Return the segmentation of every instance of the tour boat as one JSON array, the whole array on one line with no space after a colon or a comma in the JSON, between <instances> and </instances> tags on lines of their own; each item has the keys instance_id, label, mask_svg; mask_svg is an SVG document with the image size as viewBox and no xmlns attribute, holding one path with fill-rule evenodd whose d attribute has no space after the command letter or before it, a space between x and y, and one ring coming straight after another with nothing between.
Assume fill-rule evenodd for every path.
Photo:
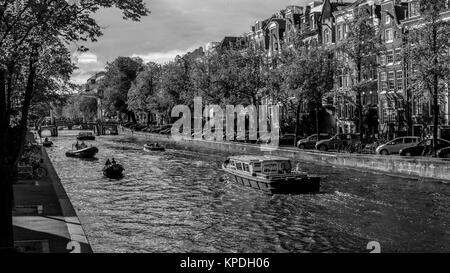
<instances>
[{"instance_id":1,"label":"tour boat","mask_svg":"<svg viewBox=\"0 0 450 273\"><path fill-rule=\"evenodd\" d=\"M119 179L123 177L123 173L124 169L122 165L118 164L111 164L113 165L105 166L103 169L103 173L105 177L112 179Z\"/></svg>"},{"instance_id":2,"label":"tour boat","mask_svg":"<svg viewBox=\"0 0 450 273\"><path fill-rule=\"evenodd\" d=\"M93 133L89 132L83 132L79 133L79 134L77 138L77 140L83 141L87 141L91 140L91 141L95 140L95 137Z\"/></svg>"},{"instance_id":3,"label":"tour boat","mask_svg":"<svg viewBox=\"0 0 450 273\"><path fill-rule=\"evenodd\" d=\"M270 156L237 156L228 158L222 166L222 169L236 182L243 185L264 191L269 194L285 194L314 193L320 191L320 177L310 176L306 173L292 169L292 164L290 160L285 158Z\"/></svg>"},{"instance_id":4,"label":"tour boat","mask_svg":"<svg viewBox=\"0 0 450 273\"><path fill-rule=\"evenodd\" d=\"M71 151L66 152L66 156L68 157L83 158L92 158L99 152L98 148L94 147L90 147L82 149Z\"/></svg>"},{"instance_id":5,"label":"tour boat","mask_svg":"<svg viewBox=\"0 0 450 273\"><path fill-rule=\"evenodd\" d=\"M145 144L144 146L144 150L147 151L165 151L165 147L161 146L157 143L152 143L150 144Z\"/></svg>"}]
</instances>

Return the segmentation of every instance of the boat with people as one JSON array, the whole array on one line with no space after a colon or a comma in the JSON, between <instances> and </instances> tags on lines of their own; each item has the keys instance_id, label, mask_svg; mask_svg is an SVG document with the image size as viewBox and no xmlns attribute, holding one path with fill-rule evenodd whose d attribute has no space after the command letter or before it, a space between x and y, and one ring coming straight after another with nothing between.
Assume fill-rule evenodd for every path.
<instances>
[{"instance_id":1,"label":"boat with people","mask_svg":"<svg viewBox=\"0 0 450 273\"><path fill-rule=\"evenodd\" d=\"M124 169L125 170L123 166L117 163L116 163L114 159L113 158L111 163L109 160L110 159L108 159L103 170L102 170L105 177L112 179L119 179L123 178L124 174L123 176Z\"/></svg>"},{"instance_id":2,"label":"boat with people","mask_svg":"<svg viewBox=\"0 0 450 273\"><path fill-rule=\"evenodd\" d=\"M288 194L311 193L315 193L320 191L321 179L317 176L311 176L304 172L297 170L293 170L291 161L285 158L272 156L248 156L239 156L229 157L222 166L222 169L236 182L245 186L260 190L269 194Z\"/></svg>"},{"instance_id":3,"label":"boat with people","mask_svg":"<svg viewBox=\"0 0 450 273\"><path fill-rule=\"evenodd\" d=\"M42 144L44 147L49 148L53 146L53 142L51 141L47 138L45 138L44 142Z\"/></svg>"},{"instance_id":4,"label":"boat with people","mask_svg":"<svg viewBox=\"0 0 450 273\"><path fill-rule=\"evenodd\" d=\"M149 143L144 145L144 150L147 151L165 151L165 147L160 145L159 143Z\"/></svg>"},{"instance_id":5,"label":"boat with people","mask_svg":"<svg viewBox=\"0 0 450 273\"><path fill-rule=\"evenodd\" d=\"M83 144L80 145L76 144L75 145L75 150L69 151L66 152L66 156L69 157L78 158L82 158L86 159L89 158L93 158L99 151L97 147L87 147L87 145Z\"/></svg>"},{"instance_id":6,"label":"boat with people","mask_svg":"<svg viewBox=\"0 0 450 273\"><path fill-rule=\"evenodd\" d=\"M94 141L95 139L95 137L93 133L91 132L82 132L78 134L77 139L77 140L84 141Z\"/></svg>"}]
</instances>

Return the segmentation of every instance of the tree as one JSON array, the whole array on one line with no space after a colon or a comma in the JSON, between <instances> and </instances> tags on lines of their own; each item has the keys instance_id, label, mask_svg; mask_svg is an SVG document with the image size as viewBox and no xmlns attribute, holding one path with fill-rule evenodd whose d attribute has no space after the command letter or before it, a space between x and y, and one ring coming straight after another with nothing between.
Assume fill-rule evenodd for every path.
<instances>
[{"instance_id":1,"label":"tree","mask_svg":"<svg viewBox=\"0 0 450 273\"><path fill-rule=\"evenodd\" d=\"M320 136L320 129L319 114L323 106L322 104L325 97L330 93L333 88L335 71L336 71L336 63L332 53L329 49L320 47L311 48L302 52L298 52L290 65L286 67L285 78L289 88L296 91L299 105L304 102L309 102L315 108L315 118L316 122L315 126L317 135ZM298 128L300 116L300 106L297 111L297 127L296 134L298 138Z\"/></svg>"},{"instance_id":2,"label":"tree","mask_svg":"<svg viewBox=\"0 0 450 273\"><path fill-rule=\"evenodd\" d=\"M160 80L161 72L161 68L159 64L153 63L149 63L144 66L143 70L139 72L128 93L127 99L128 110L135 112L142 111L146 111L149 117L151 112L155 109L155 102L154 98L158 89L158 85ZM148 126L151 120L148 117Z\"/></svg>"},{"instance_id":3,"label":"tree","mask_svg":"<svg viewBox=\"0 0 450 273\"><path fill-rule=\"evenodd\" d=\"M0 215L0 249L13 249L12 202L12 188L16 167L22 153L26 135L31 103L35 92L41 84L46 88L50 84L61 85L67 82L73 69L70 52L67 48L68 43L76 41L95 41L102 34L101 29L92 15L101 8L116 7L123 11L124 18L137 21L149 13L142 0L88 0L76 1L52 0L34 0L20 1L0 0L0 163ZM79 50L86 50L83 46Z\"/></svg>"},{"instance_id":4,"label":"tree","mask_svg":"<svg viewBox=\"0 0 450 273\"><path fill-rule=\"evenodd\" d=\"M352 89L354 94L356 94L356 104L358 115L357 120L362 121L363 119L363 115L362 92L371 84L370 81L364 79L364 75L370 75L370 72L377 67L376 57L381 50L380 36L377 32L376 26L370 12L364 7L359 7L354 10L353 16L347 20L347 23L349 30L345 39L337 46L336 50L343 53L344 57L348 59L349 62L342 62L341 64L344 68L354 72L351 76L353 83ZM359 130L361 141L363 141L364 127L363 122L359 122L358 130Z\"/></svg>"},{"instance_id":5,"label":"tree","mask_svg":"<svg viewBox=\"0 0 450 273\"><path fill-rule=\"evenodd\" d=\"M440 114L439 104L447 88L450 81L450 58L449 54L450 42L450 22L442 17L442 13L449 9L447 1L437 0L414 0L412 4L419 8L420 18L416 25L408 29L406 39L409 46L407 51L406 56L409 61L409 87L417 98L422 98L430 101L433 109L433 156L436 156L438 133Z\"/></svg>"},{"instance_id":6,"label":"tree","mask_svg":"<svg viewBox=\"0 0 450 273\"><path fill-rule=\"evenodd\" d=\"M175 61L169 62L162 67L161 76L156 96L152 99L152 103L157 110L162 114L165 121L170 123L171 119L171 110L177 105L189 105L193 104L192 88L192 84L190 76L191 66L191 60L178 57Z\"/></svg>"},{"instance_id":7,"label":"tree","mask_svg":"<svg viewBox=\"0 0 450 273\"><path fill-rule=\"evenodd\" d=\"M137 122L133 111L130 111L127 104L128 100L128 93L139 72L143 70L143 61L139 58L119 57L111 63L108 63L106 67L106 74L99 85L99 89L103 91L103 103L108 110L128 115L128 122L131 118L135 124Z\"/></svg>"}]
</instances>

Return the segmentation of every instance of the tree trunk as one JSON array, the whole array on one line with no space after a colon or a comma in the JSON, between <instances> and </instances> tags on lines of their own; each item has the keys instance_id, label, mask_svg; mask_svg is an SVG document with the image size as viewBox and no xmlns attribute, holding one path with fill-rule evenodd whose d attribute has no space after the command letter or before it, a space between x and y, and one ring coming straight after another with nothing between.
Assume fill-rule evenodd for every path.
<instances>
[{"instance_id":1,"label":"tree trunk","mask_svg":"<svg viewBox=\"0 0 450 273\"><path fill-rule=\"evenodd\" d=\"M297 146L297 140L299 139L300 131L300 127L301 105L302 102L300 100L298 103L296 115L296 129L295 136L294 145Z\"/></svg>"},{"instance_id":2,"label":"tree trunk","mask_svg":"<svg viewBox=\"0 0 450 273\"><path fill-rule=\"evenodd\" d=\"M412 105L410 94L410 92L409 87L406 91L407 100L406 105L406 114L408 130L408 135L411 136L413 135L413 129L412 112L412 108L411 103Z\"/></svg>"},{"instance_id":3,"label":"tree trunk","mask_svg":"<svg viewBox=\"0 0 450 273\"><path fill-rule=\"evenodd\" d=\"M13 168L3 163L0 166L0 175L2 178L0 184L0 217L1 221L0 228L0 252L7 251L14 251L14 243L13 224L12 220L13 198L13 182L12 184L13 178ZM6 155L0 155L0 159L5 160Z\"/></svg>"},{"instance_id":4,"label":"tree trunk","mask_svg":"<svg viewBox=\"0 0 450 273\"><path fill-rule=\"evenodd\" d=\"M2 128L6 128L7 124L7 118L6 113L7 115L6 108L6 70L0 68L0 125Z\"/></svg>"},{"instance_id":5,"label":"tree trunk","mask_svg":"<svg viewBox=\"0 0 450 273\"><path fill-rule=\"evenodd\" d=\"M319 116L321 105L322 104L318 103L316 105L316 128L317 138L319 142L320 140L320 132L321 134L320 125L320 121Z\"/></svg>"},{"instance_id":6,"label":"tree trunk","mask_svg":"<svg viewBox=\"0 0 450 273\"><path fill-rule=\"evenodd\" d=\"M134 112L130 111L129 113L132 120L133 124L137 124L136 116L135 116Z\"/></svg>"},{"instance_id":7,"label":"tree trunk","mask_svg":"<svg viewBox=\"0 0 450 273\"><path fill-rule=\"evenodd\" d=\"M433 130L433 154L432 152L433 157L437 157L438 143L438 138L439 122L440 110L438 98L438 77L437 75L433 76L435 77L434 81L435 81L434 85L433 104L433 121L434 125Z\"/></svg>"},{"instance_id":8,"label":"tree trunk","mask_svg":"<svg viewBox=\"0 0 450 273\"><path fill-rule=\"evenodd\" d=\"M0 178L0 251L12 251L14 246L12 218L12 169L10 165L9 152L10 145L8 145L8 139L9 129L8 118L6 110L6 72L4 69L0 69Z\"/></svg>"},{"instance_id":9,"label":"tree trunk","mask_svg":"<svg viewBox=\"0 0 450 273\"><path fill-rule=\"evenodd\" d=\"M361 60L358 60L357 63L357 105L358 109L359 127L360 141L363 142L363 134L364 129L363 118L363 110L361 89L362 73L362 65Z\"/></svg>"},{"instance_id":10,"label":"tree trunk","mask_svg":"<svg viewBox=\"0 0 450 273\"><path fill-rule=\"evenodd\" d=\"M360 141L363 142L364 138L364 128L363 117L363 113L362 96L361 91L358 86L357 98L358 104L358 111L359 127Z\"/></svg>"},{"instance_id":11,"label":"tree trunk","mask_svg":"<svg viewBox=\"0 0 450 273\"><path fill-rule=\"evenodd\" d=\"M150 110L147 114L147 126L150 126L151 125L151 121L150 116L151 118L151 113Z\"/></svg>"},{"instance_id":12,"label":"tree trunk","mask_svg":"<svg viewBox=\"0 0 450 273\"><path fill-rule=\"evenodd\" d=\"M439 122L440 111L439 106L439 98L438 100L439 94L439 80L438 76L436 72L434 72L433 93L433 117L434 121L433 136L433 150L432 154L435 158L437 155L438 136ZM438 55L439 55L437 43L437 27L433 27L433 40L434 62L434 68L437 69L439 65L438 60Z\"/></svg>"}]
</instances>

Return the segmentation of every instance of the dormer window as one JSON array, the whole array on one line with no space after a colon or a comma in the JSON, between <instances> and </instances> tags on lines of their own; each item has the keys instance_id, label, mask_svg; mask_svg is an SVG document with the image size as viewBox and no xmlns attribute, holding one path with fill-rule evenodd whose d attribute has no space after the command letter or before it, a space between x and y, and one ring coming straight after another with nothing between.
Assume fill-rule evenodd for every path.
<instances>
[{"instance_id":1,"label":"dormer window","mask_svg":"<svg viewBox=\"0 0 450 273\"><path fill-rule=\"evenodd\" d=\"M388 13L385 17L385 23L386 25L390 25L391 23L391 17Z\"/></svg>"}]
</instances>

